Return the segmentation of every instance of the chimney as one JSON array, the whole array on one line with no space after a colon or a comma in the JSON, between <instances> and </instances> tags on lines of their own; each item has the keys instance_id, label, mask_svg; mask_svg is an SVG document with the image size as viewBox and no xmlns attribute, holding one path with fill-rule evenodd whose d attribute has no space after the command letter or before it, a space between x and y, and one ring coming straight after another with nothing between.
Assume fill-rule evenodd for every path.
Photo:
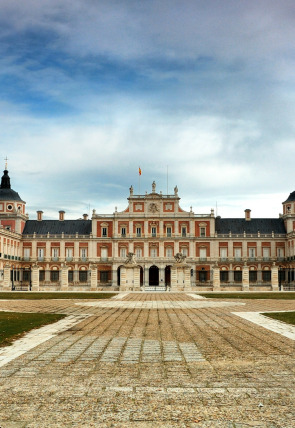
<instances>
[{"instance_id":1,"label":"chimney","mask_svg":"<svg viewBox=\"0 0 295 428\"><path fill-rule=\"evenodd\" d=\"M245 220L247 221L251 221L251 209L245 209Z\"/></svg>"},{"instance_id":2,"label":"chimney","mask_svg":"<svg viewBox=\"0 0 295 428\"><path fill-rule=\"evenodd\" d=\"M88 220L88 214L83 214L83 218L84 220Z\"/></svg>"},{"instance_id":3,"label":"chimney","mask_svg":"<svg viewBox=\"0 0 295 428\"><path fill-rule=\"evenodd\" d=\"M59 210L59 221L64 221L64 219L65 211L61 210L60 212Z\"/></svg>"},{"instance_id":4,"label":"chimney","mask_svg":"<svg viewBox=\"0 0 295 428\"><path fill-rule=\"evenodd\" d=\"M39 211L41 210L37 211L37 219L38 221L42 221L43 219L43 211Z\"/></svg>"}]
</instances>

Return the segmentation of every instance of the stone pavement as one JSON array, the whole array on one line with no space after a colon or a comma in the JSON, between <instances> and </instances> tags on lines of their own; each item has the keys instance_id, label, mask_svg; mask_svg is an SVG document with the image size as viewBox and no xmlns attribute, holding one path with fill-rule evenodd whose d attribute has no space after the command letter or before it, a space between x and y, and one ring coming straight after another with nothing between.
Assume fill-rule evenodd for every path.
<instances>
[{"instance_id":1,"label":"stone pavement","mask_svg":"<svg viewBox=\"0 0 295 428\"><path fill-rule=\"evenodd\" d=\"M68 315L60 325L52 325L49 331L39 331L30 334L34 337L34 345L28 346L26 336L21 342L22 354L18 354L15 342L15 359L4 360L0 372L0 427L146 427L222 427L226 428L263 427L295 427L295 341L283 335L282 322L278 333L256 323L246 314L273 311L295 310L295 301L197 299L189 293L126 293L109 301L64 300L32 301L0 301L0 310L31 312L63 313Z\"/></svg>"}]
</instances>

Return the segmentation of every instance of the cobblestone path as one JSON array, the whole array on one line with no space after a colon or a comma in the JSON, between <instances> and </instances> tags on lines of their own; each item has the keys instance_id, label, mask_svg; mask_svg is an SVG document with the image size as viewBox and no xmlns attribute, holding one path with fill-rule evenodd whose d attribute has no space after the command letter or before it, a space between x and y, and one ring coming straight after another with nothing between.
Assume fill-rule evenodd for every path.
<instances>
[{"instance_id":1,"label":"cobblestone path","mask_svg":"<svg viewBox=\"0 0 295 428\"><path fill-rule=\"evenodd\" d=\"M35 312L63 313L69 315L65 319L64 329L54 331L51 337L38 344L38 334L35 344L23 353L0 367L0 427L145 427L222 427L226 428L267 427L295 427L295 341L247 319L247 313L274 311L295 310L295 301L208 299L198 299L194 296L183 293L126 293L109 301L50 300L46 301L0 301L0 310ZM77 319L75 323L67 321Z\"/></svg>"}]
</instances>

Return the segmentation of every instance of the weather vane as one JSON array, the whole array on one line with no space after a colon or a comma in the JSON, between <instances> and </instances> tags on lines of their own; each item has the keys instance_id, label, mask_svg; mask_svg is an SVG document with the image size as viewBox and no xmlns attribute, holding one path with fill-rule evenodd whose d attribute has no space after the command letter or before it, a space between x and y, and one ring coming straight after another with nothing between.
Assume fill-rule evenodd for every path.
<instances>
[{"instance_id":1,"label":"weather vane","mask_svg":"<svg viewBox=\"0 0 295 428\"><path fill-rule=\"evenodd\" d=\"M7 155L5 159L4 158L5 162L5 170L7 170L7 162L8 160Z\"/></svg>"}]
</instances>

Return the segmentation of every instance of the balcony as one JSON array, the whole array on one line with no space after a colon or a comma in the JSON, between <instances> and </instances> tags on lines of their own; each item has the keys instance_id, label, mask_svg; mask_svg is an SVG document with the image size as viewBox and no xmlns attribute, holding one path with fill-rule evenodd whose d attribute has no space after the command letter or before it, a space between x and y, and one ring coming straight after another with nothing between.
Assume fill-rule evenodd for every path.
<instances>
[{"instance_id":1,"label":"balcony","mask_svg":"<svg viewBox=\"0 0 295 428\"><path fill-rule=\"evenodd\" d=\"M80 261L85 263L86 261L87 263L88 258L86 257L82 257L81 256Z\"/></svg>"},{"instance_id":2,"label":"balcony","mask_svg":"<svg viewBox=\"0 0 295 428\"><path fill-rule=\"evenodd\" d=\"M73 261L73 257L71 256L67 257L66 258L66 262L72 262Z\"/></svg>"},{"instance_id":3,"label":"balcony","mask_svg":"<svg viewBox=\"0 0 295 428\"><path fill-rule=\"evenodd\" d=\"M222 262L226 262L224 263L228 262L228 258L226 257L221 257L220 260Z\"/></svg>"},{"instance_id":4,"label":"balcony","mask_svg":"<svg viewBox=\"0 0 295 428\"><path fill-rule=\"evenodd\" d=\"M251 262L255 262L256 261L256 257L249 257L249 261Z\"/></svg>"},{"instance_id":5,"label":"balcony","mask_svg":"<svg viewBox=\"0 0 295 428\"><path fill-rule=\"evenodd\" d=\"M52 261L54 262L58 262L59 261L59 257L52 257Z\"/></svg>"},{"instance_id":6,"label":"balcony","mask_svg":"<svg viewBox=\"0 0 295 428\"><path fill-rule=\"evenodd\" d=\"M199 260L201 262L206 262L207 261L207 257L200 257Z\"/></svg>"},{"instance_id":7,"label":"balcony","mask_svg":"<svg viewBox=\"0 0 295 428\"><path fill-rule=\"evenodd\" d=\"M30 257L26 256L24 258L23 256L23 261L30 261ZM6 257L4 254L4 259Z\"/></svg>"},{"instance_id":8,"label":"balcony","mask_svg":"<svg viewBox=\"0 0 295 428\"><path fill-rule=\"evenodd\" d=\"M241 262L242 260L242 258L240 257L234 257L234 261L237 262Z\"/></svg>"},{"instance_id":9,"label":"balcony","mask_svg":"<svg viewBox=\"0 0 295 428\"><path fill-rule=\"evenodd\" d=\"M270 257L263 257L263 261L266 262L270 261Z\"/></svg>"},{"instance_id":10,"label":"balcony","mask_svg":"<svg viewBox=\"0 0 295 428\"><path fill-rule=\"evenodd\" d=\"M43 262L44 260L44 256L40 256L38 258L37 256L37 260L40 262Z\"/></svg>"}]
</instances>

